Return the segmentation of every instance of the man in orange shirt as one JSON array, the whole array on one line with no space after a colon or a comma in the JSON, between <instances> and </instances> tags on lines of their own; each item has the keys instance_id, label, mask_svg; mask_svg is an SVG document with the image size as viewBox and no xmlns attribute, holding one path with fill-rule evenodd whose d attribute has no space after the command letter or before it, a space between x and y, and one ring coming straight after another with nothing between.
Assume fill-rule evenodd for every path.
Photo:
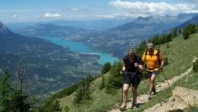
<instances>
[{"instance_id":1,"label":"man in orange shirt","mask_svg":"<svg viewBox=\"0 0 198 112\"><path fill-rule=\"evenodd\" d=\"M157 73L159 70L160 68L161 70L164 64L164 59L162 55L159 51L154 49L154 47L152 43L148 43L147 46L147 51L145 51L142 57L142 59L146 64L146 69L148 73L149 77L149 88L148 99L150 100L152 96L152 95L156 94L155 84L155 80L157 75Z\"/></svg>"}]
</instances>

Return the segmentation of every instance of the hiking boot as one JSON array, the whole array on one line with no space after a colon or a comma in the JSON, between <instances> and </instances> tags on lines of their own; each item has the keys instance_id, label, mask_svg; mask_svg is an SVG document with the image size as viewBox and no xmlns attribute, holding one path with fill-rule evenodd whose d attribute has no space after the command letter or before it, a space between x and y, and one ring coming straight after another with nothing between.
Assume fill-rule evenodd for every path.
<instances>
[{"instance_id":1,"label":"hiking boot","mask_svg":"<svg viewBox=\"0 0 198 112\"><path fill-rule=\"evenodd\" d=\"M154 95L158 94L157 93L155 88L154 86L152 90L153 94Z\"/></svg>"},{"instance_id":2,"label":"hiking boot","mask_svg":"<svg viewBox=\"0 0 198 112\"><path fill-rule=\"evenodd\" d=\"M155 91L153 91L153 95L156 95L158 93Z\"/></svg>"},{"instance_id":3,"label":"hiking boot","mask_svg":"<svg viewBox=\"0 0 198 112\"><path fill-rule=\"evenodd\" d=\"M126 106L126 102L125 103L124 101L120 107L120 108L121 111L125 110L127 105Z\"/></svg>"},{"instance_id":4,"label":"hiking boot","mask_svg":"<svg viewBox=\"0 0 198 112\"><path fill-rule=\"evenodd\" d=\"M151 100L153 96L153 95L150 91L148 94L148 100Z\"/></svg>"},{"instance_id":5,"label":"hiking boot","mask_svg":"<svg viewBox=\"0 0 198 112\"><path fill-rule=\"evenodd\" d=\"M138 107L137 103L132 103L131 109L137 109Z\"/></svg>"}]
</instances>

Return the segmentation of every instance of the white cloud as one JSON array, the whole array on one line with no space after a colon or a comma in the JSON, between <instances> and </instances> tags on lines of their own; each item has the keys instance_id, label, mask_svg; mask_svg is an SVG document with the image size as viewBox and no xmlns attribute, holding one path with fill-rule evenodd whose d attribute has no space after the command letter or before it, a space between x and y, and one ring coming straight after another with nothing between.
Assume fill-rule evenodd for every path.
<instances>
[{"instance_id":1,"label":"white cloud","mask_svg":"<svg viewBox=\"0 0 198 112\"><path fill-rule=\"evenodd\" d=\"M23 18L18 16L17 14L14 14L13 17L15 20L22 20Z\"/></svg>"},{"instance_id":2,"label":"white cloud","mask_svg":"<svg viewBox=\"0 0 198 112\"><path fill-rule=\"evenodd\" d=\"M15 19L18 17L15 13L13 16L14 20Z\"/></svg>"},{"instance_id":3,"label":"white cloud","mask_svg":"<svg viewBox=\"0 0 198 112\"><path fill-rule=\"evenodd\" d=\"M176 0L177 2L190 3L194 4L197 8L198 6L198 0Z\"/></svg>"},{"instance_id":4,"label":"white cloud","mask_svg":"<svg viewBox=\"0 0 198 112\"><path fill-rule=\"evenodd\" d=\"M112 18L116 18L115 17L114 15L107 14L105 15L97 15L98 18L110 18L108 19Z\"/></svg>"},{"instance_id":5,"label":"white cloud","mask_svg":"<svg viewBox=\"0 0 198 112\"><path fill-rule=\"evenodd\" d=\"M112 19L115 18L126 18L131 17L136 18L134 17L140 16L145 17L143 16L147 16L149 15L139 14L134 14L126 12L127 13L119 13L105 14L98 15L95 17L102 18Z\"/></svg>"},{"instance_id":6,"label":"white cloud","mask_svg":"<svg viewBox=\"0 0 198 112\"><path fill-rule=\"evenodd\" d=\"M183 3L177 4L171 4L163 2L144 2L136 1L138 2L133 2L117 0L109 3L110 5L120 9L124 10L133 14L144 15L176 15L180 13L192 12L196 12L196 5L192 4Z\"/></svg>"},{"instance_id":7,"label":"white cloud","mask_svg":"<svg viewBox=\"0 0 198 112\"><path fill-rule=\"evenodd\" d=\"M76 8L70 8L71 11L78 11L80 9Z\"/></svg>"},{"instance_id":8,"label":"white cloud","mask_svg":"<svg viewBox=\"0 0 198 112\"><path fill-rule=\"evenodd\" d=\"M61 17L61 15L57 13L52 13L54 14L50 13L46 13L42 16L48 18L54 18Z\"/></svg>"}]
</instances>

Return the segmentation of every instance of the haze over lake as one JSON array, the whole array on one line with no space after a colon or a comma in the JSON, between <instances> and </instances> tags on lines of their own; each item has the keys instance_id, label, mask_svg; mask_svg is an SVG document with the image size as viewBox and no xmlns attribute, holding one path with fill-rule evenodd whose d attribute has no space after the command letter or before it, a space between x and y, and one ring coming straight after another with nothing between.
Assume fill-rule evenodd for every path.
<instances>
[{"instance_id":1,"label":"haze over lake","mask_svg":"<svg viewBox=\"0 0 198 112\"><path fill-rule=\"evenodd\" d=\"M38 37L49 41L53 43L64 47L68 47L72 52L79 53L81 53L96 54L100 56L100 60L99 58L98 63L102 65L106 63L107 62L109 62L113 64L116 61L118 61L118 58L112 56L112 55L100 52L95 51L90 48L82 43L78 42L70 41L71 40L66 40L56 37L50 37L40 36Z\"/></svg>"}]
</instances>

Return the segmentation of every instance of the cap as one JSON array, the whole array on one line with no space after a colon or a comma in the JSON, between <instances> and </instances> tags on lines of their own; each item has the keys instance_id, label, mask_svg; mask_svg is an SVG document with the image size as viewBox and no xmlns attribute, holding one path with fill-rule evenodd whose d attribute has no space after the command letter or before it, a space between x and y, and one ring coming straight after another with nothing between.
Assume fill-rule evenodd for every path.
<instances>
[{"instance_id":1,"label":"cap","mask_svg":"<svg viewBox=\"0 0 198 112\"><path fill-rule=\"evenodd\" d=\"M147 46L147 48L153 48L153 44L152 43L148 43Z\"/></svg>"},{"instance_id":2,"label":"cap","mask_svg":"<svg viewBox=\"0 0 198 112\"><path fill-rule=\"evenodd\" d=\"M130 48L128 51L128 56L133 56L135 54L135 50Z\"/></svg>"}]
</instances>

